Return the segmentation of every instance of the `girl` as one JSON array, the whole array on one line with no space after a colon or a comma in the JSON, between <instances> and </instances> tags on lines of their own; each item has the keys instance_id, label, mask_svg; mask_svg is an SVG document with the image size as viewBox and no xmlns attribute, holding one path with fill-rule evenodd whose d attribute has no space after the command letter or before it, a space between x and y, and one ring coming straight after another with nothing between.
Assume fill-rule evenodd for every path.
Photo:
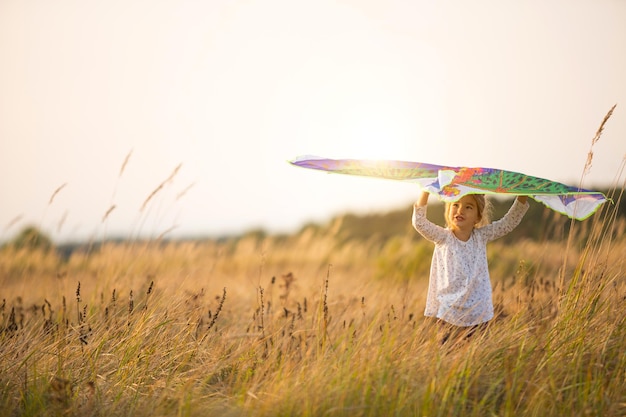
<instances>
[{"instance_id":1,"label":"girl","mask_svg":"<svg viewBox=\"0 0 626 417\"><path fill-rule=\"evenodd\" d=\"M494 314L492 299L492 291L488 269L486 250L486 244L512 231L521 221L529 206L526 196L518 196L505 216L498 221L490 223L484 195L474 194L465 196L455 202L446 204L445 212L446 228L433 224L426 217L426 210L429 194L423 191L414 206L412 222L415 229L425 238L435 244L430 273L429 286L424 316L433 317L451 325L454 330L467 330L467 337L480 325L492 319ZM450 336L449 332L442 341L443 344Z\"/></svg>"}]
</instances>

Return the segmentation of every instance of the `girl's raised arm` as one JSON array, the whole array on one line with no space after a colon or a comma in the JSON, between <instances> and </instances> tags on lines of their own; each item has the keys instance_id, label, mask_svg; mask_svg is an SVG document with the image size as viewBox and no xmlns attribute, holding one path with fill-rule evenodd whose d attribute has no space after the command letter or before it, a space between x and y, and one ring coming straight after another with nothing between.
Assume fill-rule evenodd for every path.
<instances>
[{"instance_id":1,"label":"girl's raised arm","mask_svg":"<svg viewBox=\"0 0 626 417\"><path fill-rule=\"evenodd\" d=\"M428 201L429 195L429 193L425 191L421 191L421 192L416 203L417 206L426 206Z\"/></svg>"},{"instance_id":2,"label":"girl's raised arm","mask_svg":"<svg viewBox=\"0 0 626 417\"><path fill-rule=\"evenodd\" d=\"M422 191L413 207L413 212L412 223L414 227L423 237L432 242L437 243L443 242L446 238L447 234L444 228L433 223L426 218L427 205L429 194L428 192Z\"/></svg>"}]
</instances>

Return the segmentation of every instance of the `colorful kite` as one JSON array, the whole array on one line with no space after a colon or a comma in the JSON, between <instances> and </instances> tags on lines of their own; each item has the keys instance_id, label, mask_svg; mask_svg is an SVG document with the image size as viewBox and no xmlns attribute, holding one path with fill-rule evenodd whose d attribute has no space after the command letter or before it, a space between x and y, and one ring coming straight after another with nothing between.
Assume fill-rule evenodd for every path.
<instances>
[{"instance_id":1,"label":"colorful kite","mask_svg":"<svg viewBox=\"0 0 626 417\"><path fill-rule=\"evenodd\" d=\"M569 186L561 183L510 171L488 168L450 167L416 162L383 160L332 159L310 156L301 156L289 162L296 166L335 173L382 178L416 183L427 192L437 195L445 202L455 201L467 194L501 194L526 195L542 203L551 209L581 221L592 215L607 199L602 193Z\"/></svg>"}]
</instances>

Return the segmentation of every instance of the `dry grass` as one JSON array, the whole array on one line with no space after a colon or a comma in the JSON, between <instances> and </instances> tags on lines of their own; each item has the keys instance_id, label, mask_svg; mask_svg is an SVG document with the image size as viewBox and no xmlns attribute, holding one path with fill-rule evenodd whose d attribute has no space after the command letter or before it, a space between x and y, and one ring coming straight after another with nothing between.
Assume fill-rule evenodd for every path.
<instances>
[{"instance_id":1,"label":"dry grass","mask_svg":"<svg viewBox=\"0 0 626 417\"><path fill-rule=\"evenodd\" d=\"M568 285L561 295L557 286L563 244L524 241L512 248L495 243L490 249L495 302L500 314L486 332L451 347L441 348L437 329L422 317L429 254L428 245L411 236L387 242L383 248L363 242L337 242L331 231L307 231L287 239L248 237L238 241L106 244L90 255L75 253L66 263L51 253L5 250L0 262L2 277L0 410L2 415L357 415L619 415L626 412L626 357L622 352L626 343L624 261L626 246L623 233L607 242L600 236L572 245ZM382 260L409 259L394 270ZM607 222L610 214L592 221ZM624 226L614 221L613 229Z\"/></svg>"}]
</instances>

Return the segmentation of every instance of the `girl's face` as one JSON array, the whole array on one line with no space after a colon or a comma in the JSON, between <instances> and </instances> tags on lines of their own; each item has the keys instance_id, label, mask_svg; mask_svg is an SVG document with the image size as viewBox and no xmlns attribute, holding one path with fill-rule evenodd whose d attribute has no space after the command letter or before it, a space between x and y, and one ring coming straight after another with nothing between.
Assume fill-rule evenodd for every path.
<instances>
[{"instance_id":1,"label":"girl's face","mask_svg":"<svg viewBox=\"0 0 626 417\"><path fill-rule=\"evenodd\" d=\"M472 230L481 218L476 201L472 195L466 195L456 202L450 203L447 214L447 223L451 229L464 230Z\"/></svg>"}]
</instances>

